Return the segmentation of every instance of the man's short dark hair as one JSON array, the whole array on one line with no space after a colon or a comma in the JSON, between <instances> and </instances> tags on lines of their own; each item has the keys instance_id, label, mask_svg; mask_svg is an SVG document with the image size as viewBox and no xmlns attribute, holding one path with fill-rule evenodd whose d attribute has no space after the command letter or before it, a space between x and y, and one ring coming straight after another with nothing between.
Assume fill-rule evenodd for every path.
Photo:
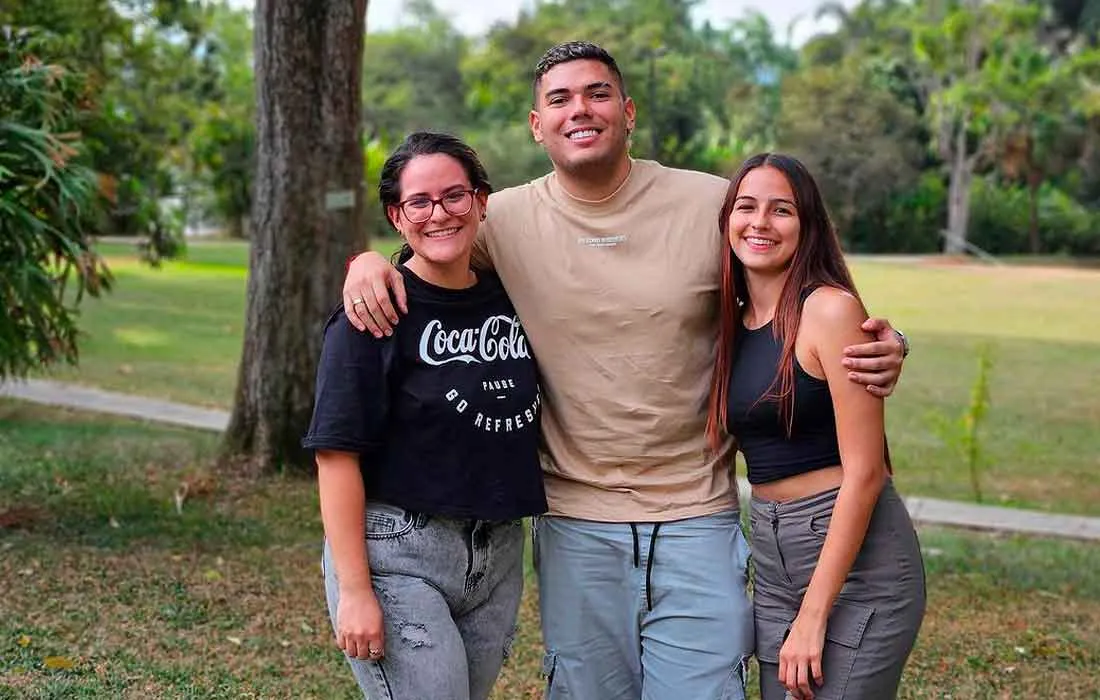
<instances>
[{"instance_id":1,"label":"man's short dark hair","mask_svg":"<svg viewBox=\"0 0 1100 700\"><path fill-rule=\"evenodd\" d=\"M577 60L594 60L606 65L615 77L623 98L627 96L624 78L614 58L603 48L591 42L585 41L572 41L557 45L546 51L536 64L532 83L535 102L538 105L538 90L543 76L554 67L561 64Z\"/></svg>"}]
</instances>

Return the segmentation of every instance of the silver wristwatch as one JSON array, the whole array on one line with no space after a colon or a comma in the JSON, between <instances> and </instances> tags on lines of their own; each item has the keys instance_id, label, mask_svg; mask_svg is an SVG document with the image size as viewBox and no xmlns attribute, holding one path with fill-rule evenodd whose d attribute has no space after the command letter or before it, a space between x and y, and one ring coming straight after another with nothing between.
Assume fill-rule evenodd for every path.
<instances>
[{"instance_id":1,"label":"silver wristwatch","mask_svg":"<svg viewBox=\"0 0 1100 700\"><path fill-rule=\"evenodd\" d=\"M903 346L903 359L909 355L910 351L910 344L908 339L904 333L900 330L894 329L894 332Z\"/></svg>"}]
</instances>

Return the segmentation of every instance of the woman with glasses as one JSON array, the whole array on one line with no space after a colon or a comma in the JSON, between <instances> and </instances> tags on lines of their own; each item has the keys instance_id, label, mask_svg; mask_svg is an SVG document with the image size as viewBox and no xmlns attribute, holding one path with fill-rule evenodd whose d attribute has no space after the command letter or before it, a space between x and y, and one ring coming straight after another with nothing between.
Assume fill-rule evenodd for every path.
<instances>
[{"instance_id":1,"label":"woman with glasses","mask_svg":"<svg viewBox=\"0 0 1100 700\"><path fill-rule=\"evenodd\" d=\"M495 274L471 268L471 257L491 187L475 151L453 136L415 132L384 162L378 191L388 219L405 239L397 267L408 296L408 314L393 334L379 339L353 329L341 307L329 317L318 370L314 416L303 446L315 450L325 542L323 564L326 595L335 635L366 698L390 700L487 698L511 644L522 588L523 518L547 509L537 453L539 398L536 367L514 310Z\"/></svg>"}]
</instances>

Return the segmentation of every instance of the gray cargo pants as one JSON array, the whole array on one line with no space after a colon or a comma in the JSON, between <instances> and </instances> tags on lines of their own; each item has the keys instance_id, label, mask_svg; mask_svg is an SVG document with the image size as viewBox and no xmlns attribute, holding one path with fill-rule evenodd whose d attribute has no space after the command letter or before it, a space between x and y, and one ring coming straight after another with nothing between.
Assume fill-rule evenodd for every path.
<instances>
[{"instance_id":1,"label":"gray cargo pants","mask_svg":"<svg viewBox=\"0 0 1100 700\"><path fill-rule=\"evenodd\" d=\"M824 687L814 689L815 700L885 700L896 697L902 671L917 637L926 605L925 577L918 538L903 502L889 480L879 496L861 549L828 620L822 663ZM798 611L825 540L838 488L808 497L781 503L752 498L751 515L751 553L755 565L754 612L762 700L784 700L787 691L778 681L779 651Z\"/></svg>"}]
</instances>

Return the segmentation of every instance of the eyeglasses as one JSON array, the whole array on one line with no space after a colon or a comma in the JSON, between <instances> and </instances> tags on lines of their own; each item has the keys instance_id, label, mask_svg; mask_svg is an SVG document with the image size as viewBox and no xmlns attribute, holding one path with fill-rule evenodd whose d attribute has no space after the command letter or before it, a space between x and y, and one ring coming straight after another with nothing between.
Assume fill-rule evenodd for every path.
<instances>
[{"instance_id":1,"label":"eyeglasses","mask_svg":"<svg viewBox=\"0 0 1100 700\"><path fill-rule=\"evenodd\" d=\"M463 216L469 213L473 206L476 189L468 189L464 190L453 190L436 199L425 196L416 196L398 203L402 212L410 223L424 223L430 219L437 204L441 206L446 213L455 216Z\"/></svg>"}]
</instances>

